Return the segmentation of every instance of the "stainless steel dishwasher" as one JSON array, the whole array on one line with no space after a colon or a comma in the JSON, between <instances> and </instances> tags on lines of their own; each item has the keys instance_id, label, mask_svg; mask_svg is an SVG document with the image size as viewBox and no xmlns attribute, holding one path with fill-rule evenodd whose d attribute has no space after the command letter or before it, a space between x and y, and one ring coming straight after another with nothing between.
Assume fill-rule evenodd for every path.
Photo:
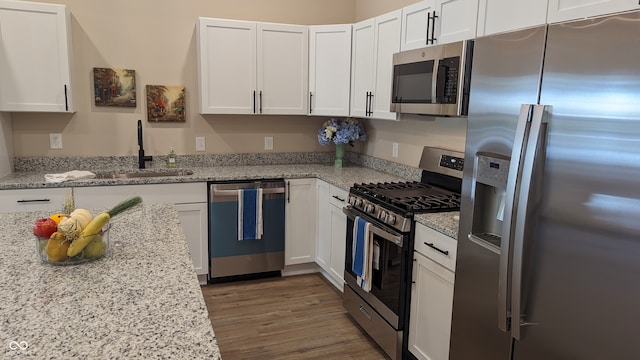
<instances>
[{"instance_id":1,"label":"stainless steel dishwasher","mask_svg":"<svg viewBox=\"0 0 640 360\"><path fill-rule=\"evenodd\" d=\"M266 179L264 180L253 180L222 182L208 182L209 216L209 283L234 280L244 277L271 276L278 276L284 267L285 225L285 198L286 188L284 179ZM241 192L247 189L261 189L262 236L257 239L239 240L239 209Z\"/></svg>"}]
</instances>

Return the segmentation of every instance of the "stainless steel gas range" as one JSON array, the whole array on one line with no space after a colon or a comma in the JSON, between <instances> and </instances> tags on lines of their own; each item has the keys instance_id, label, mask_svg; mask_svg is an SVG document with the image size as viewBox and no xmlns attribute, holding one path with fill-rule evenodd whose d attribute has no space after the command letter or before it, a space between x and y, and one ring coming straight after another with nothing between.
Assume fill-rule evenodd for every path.
<instances>
[{"instance_id":1,"label":"stainless steel gas range","mask_svg":"<svg viewBox=\"0 0 640 360\"><path fill-rule=\"evenodd\" d=\"M421 182L407 182L354 184L349 193L348 204L343 210L347 217L345 272L344 306L350 315L371 338L393 359L401 359L406 344L408 314L410 306L410 291L412 267L412 257L415 225L414 214L459 210L461 181L464 154L438 148L424 147L420 167L423 171ZM366 275L358 276L368 267ZM364 252L368 254L363 261L361 256Z\"/></svg>"}]
</instances>

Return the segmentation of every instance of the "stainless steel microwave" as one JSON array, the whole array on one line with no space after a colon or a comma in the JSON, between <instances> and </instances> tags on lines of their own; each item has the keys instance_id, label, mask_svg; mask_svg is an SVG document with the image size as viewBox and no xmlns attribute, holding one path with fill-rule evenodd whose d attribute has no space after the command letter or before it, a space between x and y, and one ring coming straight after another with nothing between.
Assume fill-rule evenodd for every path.
<instances>
[{"instance_id":1,"label":"stainless steel microwave","mask_svg":"<svg viewBox=\"0 0 640 360\"><path fill-rule=\"evenodd\" d=\"M468 109L471 61L473 50L473 39L446 44L433 46L393 54L393 73L391 107L391 112L440 116L466 116Z\"/></svg>"}]
</instances>

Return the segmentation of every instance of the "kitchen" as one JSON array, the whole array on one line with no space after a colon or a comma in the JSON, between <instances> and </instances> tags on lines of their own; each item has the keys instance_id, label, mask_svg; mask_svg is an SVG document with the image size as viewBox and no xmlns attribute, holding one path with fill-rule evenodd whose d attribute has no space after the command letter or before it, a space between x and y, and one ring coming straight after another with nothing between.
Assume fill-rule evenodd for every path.
<instances>
[{"instance_id":1,"label":"kitchen","mask_svg":"<svg viewBox=\"0 0 640 360\"><path fill-rule=\"evenodd\" d=\"M11 113L14 157L43 156L72 156L82 151L82 155L97 156L119 156L134 155L136 150L135 133L131 125L142 115L134 113L123 114L112 109L100 110L96 107L89 111L91 100L82 101L82 91L76 91L76 115L55 114ZM315 120L311 117L237 116L207 116L189 118L186 126L193 126L187 130L178 125L145 123L147 153L162 157L168 150L168 146L174 147L179 154L195 154L194 137L204 135L207 139L207 153L250 153L261 152L265 136L272 136L275 152L301 152L326 150L317 144L315 136L322 120ZM370 140L356 146L355 151L363 154L415 167L425 144L463 150L466 121L458 118L438 119L419 119L412 118L397 122L387 122L379 120L364 120ZM192 99L197 98L195 65L189 73L183 63L169 64L168 68L184 69L185 79L167 79L170 70L158 69L162 76L147 78L141 75L142 83L177 81L186 85L187 89L192 89ZM101 44L86 44L88 48L95 48L100 54L83 54L80 58L88 62L81 66L85 70L79 74L80 83L90 83L88 69L94 66L111 66L123 60L104 60L104 64L96 64L103 53L108 54ZM192 57L190 63L194 65L195 49L193 27L196 16L209 16L232 18L223 12L210 15L201 13L190 17L188 29L189 48L181 53ZM83 30L90 25L80 20L83 6L78 4L74 36L74 51L78 51L77 38L84 39L88 43L92 42L87 34L82 32L76 37L79 25ZM354 16L349 19L328 20L321 23L352 22L382 13L407 4L400 4L390 9L375 10L370 14L365 10L360 10L367 15ZM65 144L61 150L49 150L48 133L62 133ZM163 39L172 38L175 34L161 34L153 16L154 34ZM155 63L147 58L144 67L135 67L135 61L123 65L138 69L140 74L147 71L145 65ZM281 19L275 16L268 21L295 23L306 23L298 19ZM197 114L195 102L187 102L187 114ZM173 144L176 132L190 132L180 137L181 143ZM151 47L145 54L155 54L154 59L160 56L154 51L158 45ZM393 157L393 143L398 143L398 158ZM113 134L118 139L105 139L104 134ZM264 20L257 16L244 18L250 20ZM106 37L107 33L96 30L96 34ZM171 15L185 15L179 11L172 11ZM259 127L254 124L257 118L263 123ZM92 24L101 29L100 20ZM116 13L112 18L121 17L124 13ZM124 34L118 38L126 39L131 34ZM108 39L100 39L105 43L112 39L110 34ZM357 15L360 2L355 2ZM143 53L135 59L145 59ZM113 41L116 47L121 46L119 42ZM34 131L33 126L43 130ZM81 111L83 103L86 111Z\"/></svg>"}]
</instances>

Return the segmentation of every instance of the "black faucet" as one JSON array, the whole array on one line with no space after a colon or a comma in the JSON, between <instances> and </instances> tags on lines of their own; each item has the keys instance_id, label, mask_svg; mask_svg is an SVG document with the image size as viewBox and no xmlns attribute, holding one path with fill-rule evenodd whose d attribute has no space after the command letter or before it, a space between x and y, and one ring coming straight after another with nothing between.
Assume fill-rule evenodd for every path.
<instances>
[{"instance_id":1,"label":"black faucet","mask_svg":"<svg viewBox=\"0 0 640 360\"><path fill-rule=\"evenodd\" d=\"M145 156L143 146L142 124L142 120L138 120L137 127L138 142L139 148L138 155L139 169L145 169L145 165L146 161L152 161L152 156Z\"/></svg>"}]
</instances>

